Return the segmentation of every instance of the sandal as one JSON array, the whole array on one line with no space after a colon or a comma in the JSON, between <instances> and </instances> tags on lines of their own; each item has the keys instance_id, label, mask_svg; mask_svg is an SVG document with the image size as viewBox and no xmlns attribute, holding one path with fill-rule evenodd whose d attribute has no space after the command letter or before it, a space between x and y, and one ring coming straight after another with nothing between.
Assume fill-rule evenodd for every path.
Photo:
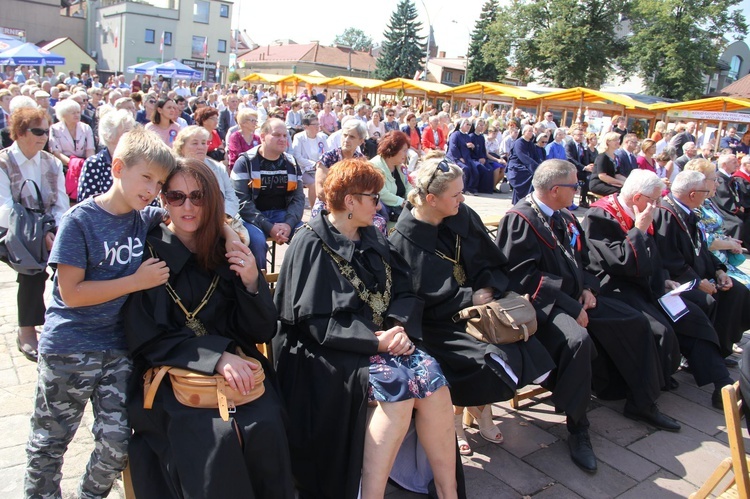
<instances>
[{"instance_id":1,"label":"sandal","mask_svg":"<svg viewBox=\"0 0 750 499\"><path fill-rule=\"evenodd\" d=\"M498 444L503 443L504 439L502 434L495 424L492 418L492 409L491 404L487 404L480 413L477 407L467 407L466 410L471 417L477 422L480 435L487 441Z\"/></svg>"},{"instance_id":2,"label":"sandal","mask_svg":"<svg viewBox=\"0 0 750 499\"><path fill-rule=\"evenodd\" d=\"M469 455L473 452L467 441L465 433L463 427L463 414L454 414L454 422L455 430L457 438L458 446L460 455Z\"/></svg>"}]
</instances>

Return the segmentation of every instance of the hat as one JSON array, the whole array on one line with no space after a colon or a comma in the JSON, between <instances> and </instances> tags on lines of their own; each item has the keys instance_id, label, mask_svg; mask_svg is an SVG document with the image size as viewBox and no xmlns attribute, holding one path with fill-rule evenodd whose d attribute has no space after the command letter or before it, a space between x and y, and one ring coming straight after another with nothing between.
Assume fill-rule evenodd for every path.
<instances>
[{"instance_id":1,"label":"hat","mask_svg":"<svg viewBox=\"0 0 750 499\"><path fill-rule=\"evenodd\" d=\"M50 96L51 95L47 92L43 90L38 90L34 93L34 97L37 98L49 98Z\"/></svg>"}]
</instances>

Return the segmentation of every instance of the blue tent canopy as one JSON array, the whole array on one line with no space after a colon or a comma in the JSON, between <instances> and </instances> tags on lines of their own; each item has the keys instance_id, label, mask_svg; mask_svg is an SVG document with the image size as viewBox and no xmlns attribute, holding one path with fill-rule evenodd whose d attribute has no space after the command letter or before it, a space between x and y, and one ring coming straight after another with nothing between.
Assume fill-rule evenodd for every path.
<instances>
[{"instance_id":1,"label":"blue tent canopy","mask_svg":"<svg viewBox=\"0 0 750 499\"><path fill-rule=\"evenodd\" d=\"M153 74L156 75L172 78L188 78L198 80L202 78L202 73L193 69L186 65L181 63L175 59L170 61L153 67Z\"/></svg>"},{"instance_id":2,"label":"blue tent canopy","mask_svg":"<svg viewBox=\"0 0 750 499\"><path fill-rule=\"evenodd\" d=\"M32 43L25 43L23 44L6 50L0 53L0 65L30 65L34 66L43 65L48 66L65 65L65 57L50 52L40 48Z\"/></svg>"},{"instance_id":3,"label":"blue tent canopy","mask_svg":"<svg viewBox=\"0 0 750 499\"><path fill-rule=\"evenodd\" d=\"M159 64L154 61L147 61L142 63L137 64L127 67L127 72L133 74L144 74L153 75L153 68Z\"/></svg>"},{"instance_id":4,"label":"blue tent canopy","mask_svg":"<svg viewBox=\"0 0 750 499\"><path fill-rule=\"evenodd\" d=\"M23 44L24 42L17 38L0 33L0 53L11 48L17 47Z\"/></svg>"}]
</instances>

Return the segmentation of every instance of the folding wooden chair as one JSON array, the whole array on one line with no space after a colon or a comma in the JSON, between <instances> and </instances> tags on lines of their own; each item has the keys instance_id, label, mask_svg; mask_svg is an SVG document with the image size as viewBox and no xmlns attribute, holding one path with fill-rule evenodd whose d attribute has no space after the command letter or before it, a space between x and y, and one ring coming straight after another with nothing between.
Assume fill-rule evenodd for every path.
<instances>
[{"instance_id":1,"label":"folding wooden chair","mask_svg":"<svg viewBox=\"0 0 750 499\"><path fill-rule=\"evenodd\" d=\"M266 273L265 278L269 286L272 296L275 290L275 286L278 280L279 274L277 273ZM259 351L273 363L271 348L269 343L263 343L261 344L256 344Z\"/></svg>"},{"instance_id":2,"label":"folding wooden chair","mask_svg":"<svg viewBox=\"0 0 750 499\"><path fill-rule=\"evenodd\" d=\"M743 402L739 394L739 381L733 384L725 386L722 390L722 396L731 456L723 460L704 484L698 491L690 495L691 499L701 499L708 498L730 470L734 471L734 476L727 486L717 494L718 498L738 498L747 499L750 495L750 477L748 473L748 462L745 452L741 423L741 410Z\"/></svg>"}]
</instances>

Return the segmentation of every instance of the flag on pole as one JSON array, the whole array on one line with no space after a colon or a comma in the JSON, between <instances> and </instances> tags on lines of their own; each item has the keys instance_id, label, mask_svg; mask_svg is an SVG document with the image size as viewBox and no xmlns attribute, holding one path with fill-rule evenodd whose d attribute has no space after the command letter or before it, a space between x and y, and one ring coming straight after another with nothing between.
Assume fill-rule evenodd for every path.
<instances>
[{"instance_id":1,"label":"flag on pole","mask_svg":"<svg viewBox=\"0 0 750 499\"><path fill-rule=\"evenodd\" d=\"M114 47L117 48L119 43L119 28L118 26L115 30L114 37Z\"/></svg>"},{"instance_id":2,"label":"flag on pole","mask_svg":"<svg viewBox=\"0 0 750 499\"><path fill-rule=\"evenodd\" d=\"M203 55L205 59L207 56L207 37L204 38L203 49Z\"/></svg>"},{"instance_id":3,"label":"flag on pole","mask_svg":"<svg viewBox=\"0 0 750 499\"><path fill-rule=\"evenodd\" d=\"M165 32L163 31L161 35L160 49L160 53L162 53L163 55L164 49L164 44Z\"/></svg>"}]
</instances>

